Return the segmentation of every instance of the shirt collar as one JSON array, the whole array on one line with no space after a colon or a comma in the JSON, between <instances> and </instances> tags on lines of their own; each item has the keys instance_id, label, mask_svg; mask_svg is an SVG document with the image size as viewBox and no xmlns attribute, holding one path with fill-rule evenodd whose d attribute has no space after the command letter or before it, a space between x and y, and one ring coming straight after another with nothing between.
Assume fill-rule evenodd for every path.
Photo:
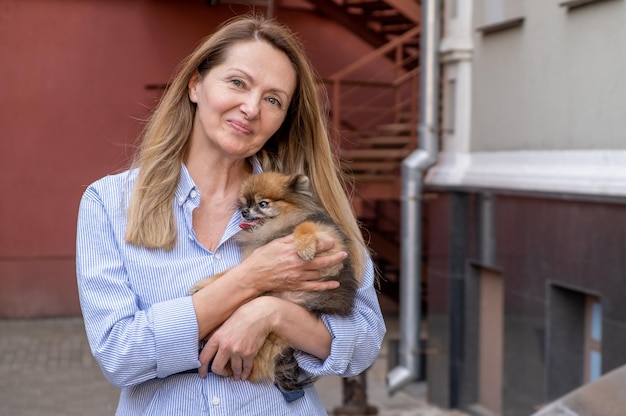
<instances>
[{"instance_id":1,"label":"shirt collar","mask_svg":"<svg viewBox=\"0 0 626 416\"><path fill-rule=\"evenodd\" d=\"M249 162L251 163L253 171L251 172L254 174L259 174L263 172L260 162L255 154L254 156L253 156L249 158Z\"/></svg>"},{"instance_id":2,"label":"shirt collar","mask_svg":"<svg viewBox=\"0 0 626 416\"><path fill-rule=\"evenodd\" d=\"M187 169L185 164L183 162L179 176L178 186L175 194L176 202L179 206L183 205L189 196L192 191L196 191L196 186Z\"/></svg>"},{"instance_id":3,"label":"shirt collar","mask_svg":"<svg viewBox=\"0 0 626 416\"><path fill-rule=\"evenodd\" d=\"M192 191L198 192L195 184L189 172L184 163L182 163L181 170L179 176L178 186L175 195L176 201L179 206L183 205L189 196ZM253 174L258 174L262 172L261 164L256 156L253 156L248 159L252 166L252 170Z\"/></svg>"}]
</instances>

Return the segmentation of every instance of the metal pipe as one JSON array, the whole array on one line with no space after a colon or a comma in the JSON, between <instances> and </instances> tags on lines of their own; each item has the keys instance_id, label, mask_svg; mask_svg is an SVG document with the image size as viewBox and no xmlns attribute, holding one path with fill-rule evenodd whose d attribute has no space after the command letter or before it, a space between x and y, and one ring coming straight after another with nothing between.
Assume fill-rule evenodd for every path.
<instances>
[{"instance_id":1,"label":"metal pipe","mask_svg":"<svg viewBox=\"0 0 626 416\"><path fill-rule=\"evenodd\" d=\"M421 287L421 269L422 233L421 220L422 214L421 205L423 188L422 184L424 172L435 163L438 151L437 136L439 72L438 50L439 38L440 0L423 0L422 5L422 26L420 52L420 114L419 129L420 147L403 160L402 169L402 194L401 221L402 227L400 285L400 339L398 355L400 364L387 374L388 392L392 394L418 378L420 370L420 342Z\"/></svg>"}]
</instances>

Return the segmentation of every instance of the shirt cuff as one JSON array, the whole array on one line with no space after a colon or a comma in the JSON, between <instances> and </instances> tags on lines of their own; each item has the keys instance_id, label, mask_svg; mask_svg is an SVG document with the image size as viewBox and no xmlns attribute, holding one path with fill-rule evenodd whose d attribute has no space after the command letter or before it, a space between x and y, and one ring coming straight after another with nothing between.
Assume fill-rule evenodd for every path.
<instances>
[{"instance_id":1,"label":"shirt cuff","mask_svg":"<svg viewBox=\"0 0 626 416\"><path fill-rule=\"evenodd\" d=\"M191 296L188 296L154 304L152 308L157 370L157 377L162 378L183 371L199 367L200 363L198 359L198 328L196 315Z\"/></svg>"},{"instance_id":2,"label":"shirt cuff","mask_svg":"<svg viewBox=\"0 0 626 416\"><path fill-rule=\"evenodd\" d=\"M312 376L317 377L331 375L340 375L346 373L355 347L354 317L350 316L344 317L333 315L333 316L321 314L321 318L332 337L331 348L330 354L326 360L321 360L316 357L301 351L296 351L295 356L301 369ZM335 336L341 332L341 336Z\"/></svg>"}]
</instances>

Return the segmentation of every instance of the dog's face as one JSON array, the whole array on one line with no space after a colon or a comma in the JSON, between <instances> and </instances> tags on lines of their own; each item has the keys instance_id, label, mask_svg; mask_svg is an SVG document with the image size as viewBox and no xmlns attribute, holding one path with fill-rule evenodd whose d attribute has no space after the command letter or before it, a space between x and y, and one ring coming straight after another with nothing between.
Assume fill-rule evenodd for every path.
<instances>
[{"instance_id":1,"label":"dog's face","mask_svg":"<svg viewBox=\"0 0 626 416\"><path fill-rule=\"evenodd\" d=\"M253 231L267 222L293 210L301 208L304 201L313 199L308 177L301 175L286 175L274 172L268 172L252 176L243 183L239 193L238 208L244 220L239 226L246 231Z\"/></svg>"}]
</instances>

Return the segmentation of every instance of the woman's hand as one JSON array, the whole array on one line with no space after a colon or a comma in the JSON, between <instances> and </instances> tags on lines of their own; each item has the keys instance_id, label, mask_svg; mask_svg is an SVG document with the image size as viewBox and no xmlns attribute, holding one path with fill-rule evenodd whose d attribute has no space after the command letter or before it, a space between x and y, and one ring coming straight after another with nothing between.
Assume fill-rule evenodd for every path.
<instances>
[{"instance_id":1,"label":"woman's hand","mask_svg":"<svg viewBox=\"0 0 626 416\"><path fill-rule=\"evenodd\" d=\"M209 364L213 373L223 376L232 376L234 380L246 380L252 369L254 358L268 335L273 329L273 323L279 304L274 297L265 296L254 299L238 308L217 330L210 334L199 358L201 365L198 372L202 378L207 376ZM230 369L227 367L230 362Z\"/></svg>"},{"instance_id":2,"label":"woman's hand","mask_svg":"<svg viewBox=\"0 0 626 416\"><path fill-rule=\"evenodd\" d=\"M207 337L207 342L199 357L201 364L199 371L200 377L206 377L210 365L213 373L223 376L231 376L236 380L246 380L252 371L254 359L269 334L274 333L283 338L296 349L306 352L324 360L329 356L332 338L326 327L319 317L294 303L271 296L262 296L252 300L238 308L223 324Z\"/></svg>"},{"instance_id":3,"label":"woman's hand","mask_svg":"<svg viewBox=\"0 0 626 416\"><path fill-rule=\"evenodd\" d=\"M301 259L296 252L294 236L290 235L275 240L255 250L245 262L254 272L250 279L251 284L256 286L262 292L305 291L321 291L334 289L338 287L339 283L335 281L321 281L322 277L321 271L341 263L348 255L344 252L325 254L335 246L335 241L329 237L323 237L318 242L316 251L318 255L312 260L307 262Z\"/></svg>"}]
</instances>

